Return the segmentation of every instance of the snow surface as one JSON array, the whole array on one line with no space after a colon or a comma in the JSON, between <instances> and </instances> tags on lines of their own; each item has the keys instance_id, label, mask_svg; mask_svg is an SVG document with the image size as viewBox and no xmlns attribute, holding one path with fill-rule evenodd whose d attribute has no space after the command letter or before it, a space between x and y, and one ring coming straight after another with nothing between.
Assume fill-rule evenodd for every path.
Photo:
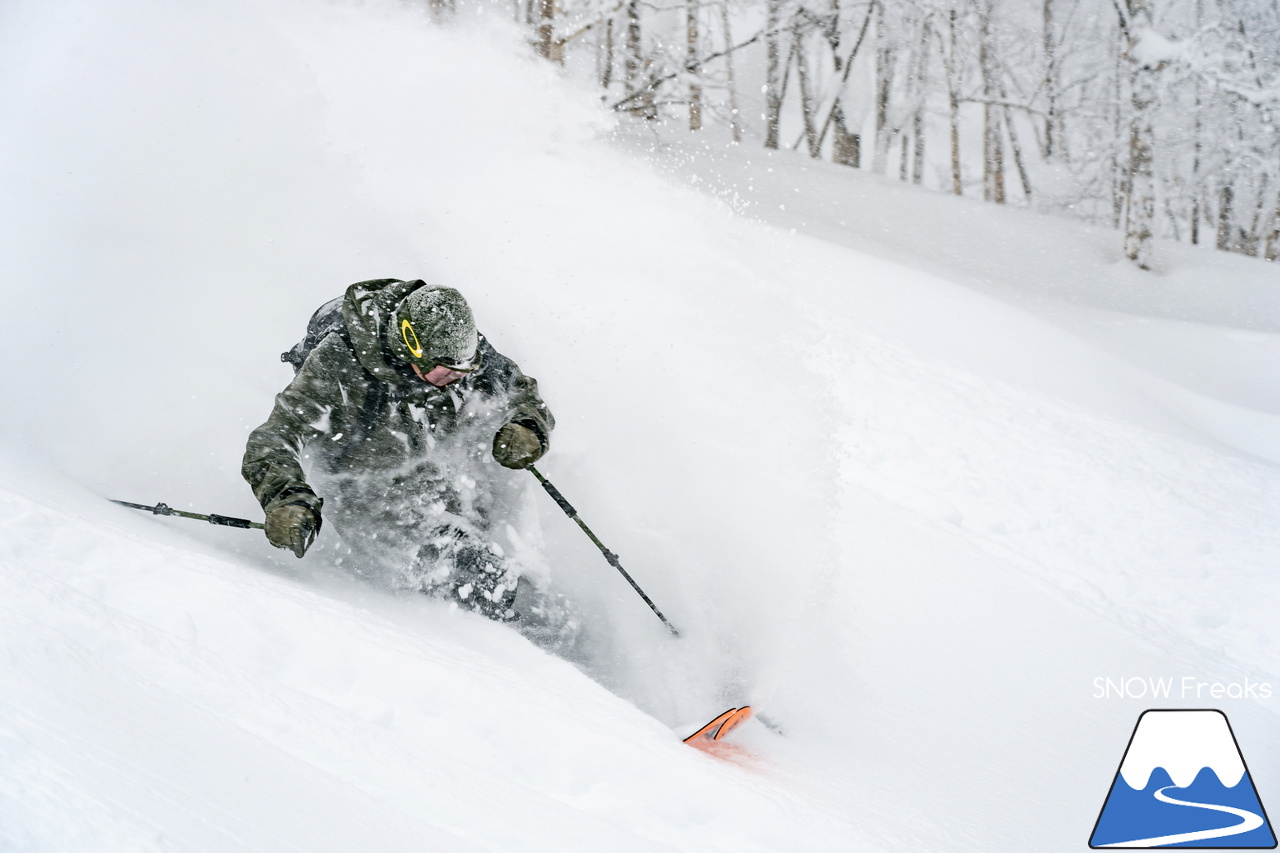
<instances>
[{"instance_id":1,"label":"snow surface","mask_svg":"<svg viewBox=\"0 0 1280 853\"><path fill-rule=\"evenodd\" d=\"M230 0L217 4L15 0L0 7L0 248L6 262L0 464L0 850L1077 850L1086 842L1137 715L1148 706L1225 708L1265 804L1280 788L1280 638L1277 634L1280 485L1280 275L1274 265L1193 247L1161 245L1154 275L1124 265L1116 233L912 189L856 171L614 122L589 90L532 57L500 7L439 27L407 4ZM533 482L514 538L587 612L593 652L575 665L541 653L507 628L352 579L326 561L332 530L303 562L269 547L259 534L143 515L108 504L104 497L258 517L237 469L244 440L290 375L277 356L300 337L312 310L354 280L415 276L461 288L489 337L538 381L558 420L552 453L541 466L685 635L675 641ZM1095 679L1135 676L1273 685L1267 697L1096 699ZM760 708L785 734L752 721L733 735L743 750L730 761L693 752L676 739L731 703Z\"/></svg>"}]
</instances>

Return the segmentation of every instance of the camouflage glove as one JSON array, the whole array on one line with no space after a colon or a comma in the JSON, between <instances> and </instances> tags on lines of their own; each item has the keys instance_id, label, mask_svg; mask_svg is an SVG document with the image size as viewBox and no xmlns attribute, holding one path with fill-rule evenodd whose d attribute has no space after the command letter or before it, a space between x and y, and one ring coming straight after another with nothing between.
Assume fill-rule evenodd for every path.
<instances>
[{"instance_id":1,"label":"camouflage glove","mask_svg":"<svg viewBox=\"0 0 1280 853\"><path fill-rule=\"evenodd\" d=\"M265 532L270 543L277 548L291 549L298 558L302 557L315 539L319 528L319 514L303 504L291 504L277 507L267 512L265 522Z\"/></svg>"},{"instance_id":2,"label":"camouflage glove","mask_svg":"<svg viewBox=\"0 0 1280 853\"><path fill-rule=\"evenodd\" d=\"M523 469L537 461L543 454L544 448L536 433L520 423L510 422L503 426L495 436L493 444L493 456L503 466L512 469Z\"/></svg>"}]
</instances>

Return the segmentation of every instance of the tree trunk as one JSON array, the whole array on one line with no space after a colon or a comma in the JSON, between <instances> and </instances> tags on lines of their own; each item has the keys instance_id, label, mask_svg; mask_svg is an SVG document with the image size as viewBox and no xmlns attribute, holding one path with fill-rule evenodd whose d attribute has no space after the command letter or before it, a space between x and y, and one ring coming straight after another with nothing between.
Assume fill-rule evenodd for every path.
<instances>
[{"instance_id":1,"label":"tree trunk","mask_svg":"<svg viewBox=\"0 0 1280 853\"><path fill-rule=\"evenodd\" d=\"M839 53L840 44L835 22L838 18L840 0L832 0L832 28L829 36L833 53L833 66L838 81L835 98L827 118L819 135L818 143L820 147L824 139L827 128L833 126L832 162L856 168L860 168L861 142L860 135L849 131L843 108L843 100L849 76L878 3L874 0L869 6L861 28L848 57L842 60Z\"/></svg>"},{"instance_id":2,"label":"tree trunk","mask_svg":"<svg viewBox=\"0 0 1280 853\"><path fill-rule=\"evenodd\" d=\"M1143 270L1150 269L1155 205L1151 113L1156 95L1155 70L1148 67L1135 67L1133 72L1129 148L1129 180L1125 227L1125 255Z\"/></svg>"},{"instance_id":3,"label":"tree trunk","mask_svg":"<svg viewBox=\"0 0 1280 853\"><path fill-rule=\"evenodd\" d=\"M950 135L950 156L953 194L963 196L960 144L958 84L956 62L956 25L957 13L953 8L949 15L949 39L948 54L944 67L947 77Z\"/></svg>"},{"instance_id":4,"label":"tree trunk","mask_svg":"<svg viewBox=\"0 0 1280 853\"><path fill-rule=\"evenodd\" d=\"M605 23L603 56L601 66L600 82L603 89L608 90L612 83L614 60L614 21L611 16Z\"/></svg>"},{"instance_id":5,"label":"tree trunk","mask_svg":"<svg viewBox=\"0 0 1280 853\"><path fill-rule=\"evenodd\" d=\"M815 159L821 157L814 114L815 108L810 89L807 61L804 48L802 27L797 25L792 28L793 40L792 53L796 61L797 78L801 102L803 132L809 156Z\"/></svg>"},{"instance_id":6,"label":"tree trunk","mask_svg":"<svg viewBox=\"0 0 1280 853\"><path fill-rule=\"evenodd\" d=\"M925 136L923 124L922 110L917 110L913 117L913 127L912 132L913 138L912 183L918 185L922 184L925 160Z\"/></svg>"},{"instance_id":7,"label":"tree trunk","mask_svg":"<svg viewBox=\"0 0 1280 853\"><path fill-rule=\"evenodd\" d=\"M877 4L876 15L877 39L876 62L876 135L872 166L874 171L881 174L886 173L889 150L892 141L889 123L889 111L893 80L893 54L885 24L885 13L883 4Z\"/></svg>"},{"instance_id":8,"label":"tree trunk","mask_svg":"<svg viewBox=\"0 0 1280 853\"><path fill-rule=\"evenodd\" d=\"M727 92L732 138L735 143L741 142L742 134L741 124L737 98L734 67L731 47L733 46L727 0L720 3L722 26L726 52L725 57L728 92Z\"/></svg>"},{"instance_id":9,"label":"tree trunk","mask_svg":"<svg viewBox=\"0 0 1280 853\"><path fill-rule=\"evenodd\" d=\"M1265 260L1274 261L1280 260L1280 193L1277 193L1275 205L1273 211L1271 229L1266 241L1264 252Z\"/></svg>"},{"instance_id":10,"label":"tree trunk","mask_svg":"<svg viewBox=\"0 0 1280 853\"><path fill-rule=\"evenodd\" d=\"M1152 116L1158 95L1158 69L1141 60L1137 54L1138 41L1151 29L1152 21L1149 0L1129 0L1131 29L1128 35L1127 63L1130 70L1131 94L1130 99L1128 193L1125 209L1125 255L1141 269L1150 270L1155 209Z\"/></svg>"},{"instance_id":11,"label":"tree trunk","mask_svg":"<svg viewBox=\"0 0 1280 853\"><path fill-rule=\"evenodd\" d=\"M1057 48L1053 12L1054 0L1043 0L1043 48L1045 56L1045 71L1044 86L1046 98L1044 157L1045 161L1051 161L1063 153L1061 140L1063 136L1058 103L1058 65Z\"/></svg>"},{"instance_id":12,"label":"tree trunk","mask_svg":"<svg viewBox=\"0 0 1280 853\"><path fill-rule=\"evenodd\" d=\"M554 16L555 12L555 0L538 0L537 6L538 12L538 36L536 46L537 52L543 57L551 61L562 64L564 60L564 44L555 38Z\"/></svg>"},{"instance_id":13,"label":"tree trunk","mask_svg":"<svg viewBox=\"0 0 1280 853\"><path fill-rule=\"evenodd\" d=\"M1025 199L1029 204L1032 196L1032 190L1028 172L1022 155L1022 151L1010 111L1006 107L1004 111L1004 123L1009 135L1010 147Z\"/></svg>"},{"instance_id":14,"label":"tree trunk","mask_svg":"<svg viewBox=\"0 0 1280 853\"><path fill-rule=\"evenodd\" d=\"M1117 229L1124 223L1125 202L1129 200L1129 159L1121 154L1120 145L1125 142L1125 118L1129 111L1125 107L1125 82L1124 47L1119 37L1110 46L1112 70L1111 78L1112 88L1111 98L1107 105L1110 110L1112 144L1107 146L1107 169L1111 174L1111 227Z\"/></svg>"},{"instance_id":15,"label":"tree trunk","mask_svg":"<svg viewBox=\"0 0 1280 853\"><path fill-rule=\"evenodd\" d=\"M686 74L690 76L689 87L689 129L696 132L702 128L702 88L699 82L700 72L696 65L698 58L699 32L698 23L698 0L686 0Z\"/></svg>"},{"instance_id":16,"label":"tree trunk","mask_svg":"<svg viewBox=\"0 0 1280 853\"><path fill-rule=\"evenodd\" d=\"M1005 204L1007 200L1005 184L1003 137L999 113L992 108L991 112L990 133L991 151L990 168L991 190L991 200L998 204Z\"/></svg>"},{"instance_id":17,"label":"tree trunk","mask_svg":"<svg viewBox=\"0 0 1280 853\"><path fill-rule=\"evenodd\" d=\"M996 95L994 60L990 25L992 18L991 2L987 2L980 14L979 67L982 77L983 103L983 130L984 200L1005 204L1003 152L999 115L993 102Z\"/></svg>"},{"instance_id":18,"label":"tree trunk","mask_svg":"<svg viewBox=\"0 0 1280 853\"><path fill-rule=\"evenodd\" d=\"M1201 196L1202 192L1201 163L1203 146L1202 137L1202 82L1198 74L1194 83L1194 111L1195 115L1193 133L1194 137L1191 176L1190 242L1194 245L1198 245L1200 240ZM1195 24L1197 32L1201 27L1203 10L1201 1L1196 1Z\"/></svg>"},{"instance_id":19,"label":"tree trunk","mask_svg":"<svg viewBox=\"0 0 1280 853\"><path fill-rule=\"evenodd\" d=\"M765 116L766 129L764 146L776 150L779 146L780 122L782 103L782 63L779 28L782 14L781 0L766 0L766 55Z\"/></svg>"},{"instance_id":20,"label":"tree trunk","mask_svg":"<svg viewBox=\"0 0 1280 853\"><path fill-rule=\"evenodd\" d=\"M648 65L643 56L639 0L629 0L625 6L627 20L626 43L626 54L624 70L627 96L632 96L630 111L649 120L656 119L657 113L647 73Z\"/></svg>"},{"instance_id":21,"label":"tree trunk","mask_svg":"<svg viewBox=\"0 0 1280 853\"><path fill-rule=\"evenodd\" d=\"M841 106L838 102L833 108L833 135L832 162L856 168L860 168L860 136L848 131Z\"/></svg>"},{"instance_id":22,"label":"tree trunk","mask_svg":"<svg viewBox=\"0 0 1280 853\"><path fill-rule=\"evenodd\" d=\"M1015 125L1013 121L1011 112L1008 106L1002 106L1003 125L1008 133L1010 147L1025 199L1029 205L1031 199L1032 191L1028 172L1026 168ZM1002 81L997 86L1001 100L1007 104L1010 99Z\"/></svg>"},{"instance_id":23,"label":"tree trunk","mask_svg":"<svg viewBox=\"0 0 1280 853\"><path fill-rule=\"evenodd\" d=\"M1270 177L1264 172L1261 176L1260 182L1257 192L1257 198L1248 233L1243 241L1243 245L1240 250L1247 254L1255 257L1262 254L1266 237L1262 232L1270 226L1265 217L1268 217L1267 204L1267 191Z\"/></svg>"},{"instance_id":24,"label":"tree trunk","mask_svg":"<svg viewBox=\"0 0 1280 853\"><path fill-rule=\"evenodd\" d=\"M1125 131L1125 114L1123 90L1125 76L1121 50L1115 49L1114 95L1111 105L1113 112L1113 132L1116 144L1110 147L1112 152L1108 154L1108 161L1112 178L1111 184L1112 198L1112 227L1119 229L1123 222L1126 206L1130 193L1129 162L1127 158L1122 158L1119 152L1119 146Z\"/></svg>"},{"instance_id":25,"label":"tree trunk","mask_svg":"<svg viewBox=\"0 0 1280 853\"><path fill-rule=\"evenodd\" d=\"M1234 194L1232 186L1228 184L1222 187L1220 193L1217 227L1217 236L1216 247L1220 250L1229 251L1232 247L1232 225L1234 217Z\"/></svg>"},{"instance_id":26,"label":"tree trunk","mask_svg":"<svg viewBox=\"0 0 1280 853\"><path fill-rule=\"evenodd\" d=\"M911 178L913 184L921 184L923 179L925 152L925 134L923 116L927 97L928 77L927 73L929 48L932 37L931 21L927 18L922 25L911 84L915 105L912 117L912 140L913 144Z\"/></svg>"}]
</instances>

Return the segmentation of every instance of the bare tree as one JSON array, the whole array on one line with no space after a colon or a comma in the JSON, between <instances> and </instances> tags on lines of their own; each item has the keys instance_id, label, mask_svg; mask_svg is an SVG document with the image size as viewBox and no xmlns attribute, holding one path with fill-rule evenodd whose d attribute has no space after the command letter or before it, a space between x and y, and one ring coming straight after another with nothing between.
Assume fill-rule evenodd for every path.
<instances>
[{"instance_id":1,"label":"bare tree","mask_svg":"<svg viewBox=\"0 0 1280 853\"><path fill-rule=\"evenodd\" d=\"M939 46L943 53L943 65L948 107L950 167L953 194L963 196L962 170L960 146L960 118L959 109L960 63L957 47L957 10L953 7L947 11L948 30L946 42L939 38Z\"/></svg>"},{"instance_id":2,"label":"bare tree","mask_svg":"<svg viewBox=\"0 0 1280 853\"><path fill-rule=\"evenodd\" d=\"M1263 256L1267 261L1275 261L1280 260L1280 193L1276 193L1274 197L1274 203L1272 207L1271 225L1265 241Z\"/></svg>"},{"instance_id":3,"label":"bare tree","mask_svg":"<svg viewBox=\"0 0 1280 853\"><path fill-rule=\"evenodd\" d=\"M635 114L647 119L657 119L657 112L652 85L648 77L650 63L643 50L639 0L628 0L625 6L626 24L626 44L624 68L628 108Z\"/></svg>"},{"instance_id":4,"label":"bare tree","mask_svg":"<svg viewBox=\"0 0 1280 853\"><path fill-rule=\"evenodd\" d=\"M979 44L979 66L982 82L982 107L983 119L982 128L983 150L983 199L1001 204L1006 202L1005 195L1001 113L995 102L997 95L996 67L992 32L993 2L986 0L978 13L980 23Z\"/></svg>"},{"instance_id":5,"label":"bare tree","mask_svg":"<svg viewBox=\"0 0 1280 853\"><path fill-rule=\"evenodd\" d=\"M1156 205L1153 169L1154 146L1153 115L1159 95L1159 73L1166 63L1156 51L1150 0L1125 0L1125 5L1118 5L1120 27L1125 43L1124 55L1128 70L1130 91L1128 133L1127 195L1125 200L1124 245L1126 256L1142 269L1150 269L1152 260L1153 225Z\"/></svg>"},{"instance_id":6,"label":"bare tree","mask_svg":"<svg viewBox=\"0 0 1280 853\"><path fill-rule=\"evenodd\" d=\"M838 77L838 81L832 105L819 133L818 144L820 149L829 128L833 128L832 159L834 163L859 168L861 160L861 136L848 128L843 106L850 74L878 6L878 0L872 0L867 8L853 46L848 56L842 59L840 54L841 42L839 31L834 24L838 22L839 3L833 2L833 25L828 36L831 45L834 71Z\"/></svg>"},{"instance_id":7,"label":"bare tree","mask_svg":"<svg viewBox=\"0 0 1280 853\"><path fill-rule=\"evenodd\" d=\"M615 56L614 23L613 17L611 15L605 22L602 39L599 79L602 88L608 90L612 84Z\"/></svg>"},{"instance_id":8,"label":"bare tree","mask_svg":"<svg viewBox=\"0 0 1280 853\"><path fill-rule=\"evenodd\" d=\"M816 107L811 89L807 54L804 43L805 31L798 18L792 28L792 47L791 54L795 63L800 99L803 134L809 155L816 159L821 156L815 117Z\"/></svg>"},{"instance_id":9,"label":"bare tree","mask_svg":"<svg viewBox=\"0 0 1280 853\"><path fill-rule=\"evenodd\" d=\"M887 167L888 150L892 142L893 131L890 124L890 107L893 84L895 59L891 36L886 20L888 16L884 3L876 3L875 102L875 126L876 134L872 168L877 172L883 174Z\"/></svg>"},{"instance_id":10,"label":"bare tree","mask_svg":"<svg viewBox=\"0 0 1280 853\"><path fill-rule=\"evenodd\" d=\"M698 0L686 0L686 72L689 76L688 88L689 92L689 129L693 131L702 130L702 88L699 82L700 74L697 63L699 51L699 30L698 21L699 7Z\"/></svg>"},{"instance_id":11,"label":"bare tree","mask_svg":"<svg viewBox=\"0 0 1280 853\"><path fill-rule=\"evenodd\" d=\"M782 0L766 0L766 52L765 111L765 139L764 144L766 148L777 149L780 143L780 133L781 115L784 93L784 72L781 53L780 34L783 12Z\"/></svg>"},{"instance_id":12,"label":"bare tree","mask_svg":"<svg viewBox=\"0 0 1280 853\"><path fill-rule=\"evenodd\" d=\"M1058 83L1058 49L1054 14L1055 0L1043 0L1043 47L1045 68L1043 82L1045 97L1045 127L1043 151L1045 161L1052 161L1061 151L1062 129L1060 125Z\"/></svg>"},{"instance_id":13,"label":"bare tree","mask_svg":"<svg viewBox=\"0 0 1280 853\"><path fill-rule=\"evenodd\" d=\"M542 57L557 63L563 63L564 57L563 42L556 38L555 27L555 0L537 0L538 20L536 44L537 51Z\"/></svg>"},{"instance_id":14,"label":"bare tree","mask_svg":"<svg viewBox=\"0 0 1280 853\"><path fill-rule=\"evenodd\" d=\"M733 60L731 26L727 0L720 2L721 22L725 47L724 54L726 75L729 118L732 136L735 143L742 141L742 133Z\"/></svg>"},{"instance_id":15,"label":"bare tree","mask_svg":"<svg viewBox=\"0 0 1280 853\"><path fill-rule=\"evenodd\" d=\"M912 143L910 179L913 184L921 184L923 180L925 157L925 144L924 115L928 88L929 44L932 39L932 19L926 15L920 23L920 33L914 53L911 73L908 82L911 106L911 139ZM904 141L904 166L905 162L905 139Z\"/></svg>"}]
</instances>

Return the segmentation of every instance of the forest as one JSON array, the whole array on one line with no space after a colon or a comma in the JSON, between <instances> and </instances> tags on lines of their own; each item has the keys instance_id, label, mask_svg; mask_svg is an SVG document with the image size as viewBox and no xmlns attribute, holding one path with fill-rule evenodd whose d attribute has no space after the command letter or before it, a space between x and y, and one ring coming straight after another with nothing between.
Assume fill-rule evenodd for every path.
<instances>
[{"instance_id":1,"label":"forest","mask_svg":"<svg viewBox=\"0 0 1280 853\"><path fill-rule=\"evenodd\" d=\"M937 190L1081 219L1121 231L1125 256L1143 269L1151 268L1155 238L1189 242L1274 261L1280 258L1280 136L1275 127L1280 98L1280 4L1266 0L827 0L518 0L514 11L539 55L594 80L610 108L646 119L685 123L693 133L721 127L740 143L787 149ZM446 17L450 0L433 0L432 12Z\"/></svg>"}]
</instances>

